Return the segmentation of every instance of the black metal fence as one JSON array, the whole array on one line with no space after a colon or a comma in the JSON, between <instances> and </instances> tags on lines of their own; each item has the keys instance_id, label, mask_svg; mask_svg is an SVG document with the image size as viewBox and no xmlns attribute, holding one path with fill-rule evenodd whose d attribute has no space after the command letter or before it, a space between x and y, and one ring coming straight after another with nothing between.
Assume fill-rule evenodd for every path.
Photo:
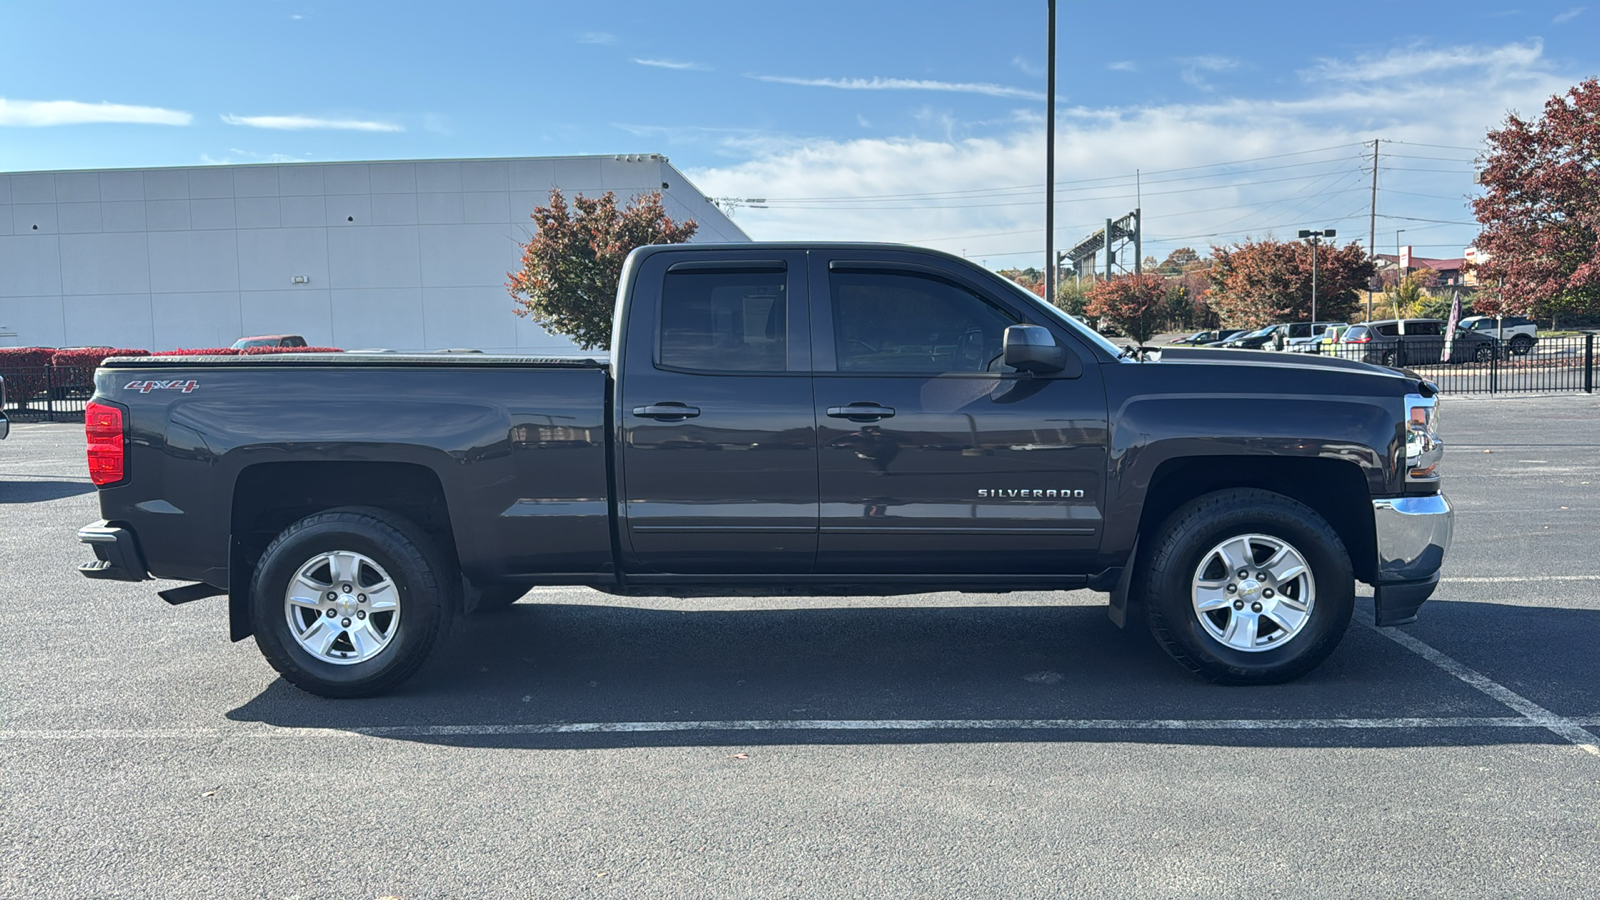
<instances>
[{"instance_id":1,"label":"black metal fence","mask_svg":"<svg viewBox=\"0 0 1600 900\"><path fill-rule=\"evenodd\" d=\"M12 422L63 422L82 421L86 404L93 392L94 367L44 365L37 367L0 367L0 374L5 380L5 414Z\"/></svg>"},{"instance_id":2,"label":"black metal fence","mask_svg":"<svg viewBox=\"0 0 1600 900\"><path fill-rule=\"evenodd\" d=\"M1402 336L1378 337L1367 343L1320 344L1318 350L1327 355L1411 369L1439 386L1442 392L1464 394L1594 392L1596 371L1595 333L1540 339L1528 346L1481 339L1450 342L1448 346L1440 336Z\"/></svg>"}]
</instances>

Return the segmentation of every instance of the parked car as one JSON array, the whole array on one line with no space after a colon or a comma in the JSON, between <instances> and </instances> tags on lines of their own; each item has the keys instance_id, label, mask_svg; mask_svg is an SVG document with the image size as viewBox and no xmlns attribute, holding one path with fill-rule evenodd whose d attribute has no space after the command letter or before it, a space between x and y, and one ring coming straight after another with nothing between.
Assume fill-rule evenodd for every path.
<instances>
[{"instance_id":1,"label":"parked car","mask_svg":"<svg viewBox=\"0 0 1600 900\"><path fill-rule=\"evenodd\" d=\"M1527 355L1538 340L1536 323L1529 319L1517 316L1494 317L1490 316L1469 316L1459 322L1460 327L1471 332L1498 338L1506 345L1507 352L1512 355Z\"/></svg>"},{"instance_id":2,"label":"parked car","mask_svg":"<svg viewBox=\"0 0 1600 900\"><path fill-rule=\"evenodd\" d=\"M1221 342L1214 346L1219 346L1230 349L1259 349L1264 345L1271 341L1277 330L1278 325L1271 325Z\"/></svg>"},{"instance_id":3,"label":"parked car","mask_svg":"<svg viewBox=\"0 0 1600 900\"><path fill-rule=\"evenodd\" d=\"M232 344L230 348L238 350L262 347L278 347L295 348L308 346L306 339L300 335L290 334L281 334L277 335L264 335L245 337L239 339Z\"/></svg>"},{"instance_id":4,"label":"parked car","mask_svg":"<svg viewBox=\"0 0 1600 900\"><path fill-rule=\"evenodd\" d=\"M1169 345L1207 346L1219 342L1228 340L1237 335L1244 333L1244 329L1221 329L1219 330L1198 332L1190 336L1169 341Z\"/></svg>"},{"instance_id":5,"label":"parked car","mask_svg":"<svg viewBox=\"0 0 1600 900\"><path fill-rule=\"evenodd\" d=\"M1346 358L1398 367L1452 363L1485 362L1505 357L1503 346L1492 336L1458 327L1446 358L1445 322L1437 319L1392 319L1353 325L1346 331L1337 353Z\"/></svg>"},{"instance_id":6,"label":"parked car","mask_svg":"<svg viewBox=\"0 0 1600 900\"><path fill-rule=\"evenodd\" d=\"M1324 335L1332 329L1343 329L1348 327L1346 323L1317 322L1310 325L1309 329L1310 335L1289 337L1286 341L1285 350L1292 352L1320 353Z\"/></svg>"}]
</instances>

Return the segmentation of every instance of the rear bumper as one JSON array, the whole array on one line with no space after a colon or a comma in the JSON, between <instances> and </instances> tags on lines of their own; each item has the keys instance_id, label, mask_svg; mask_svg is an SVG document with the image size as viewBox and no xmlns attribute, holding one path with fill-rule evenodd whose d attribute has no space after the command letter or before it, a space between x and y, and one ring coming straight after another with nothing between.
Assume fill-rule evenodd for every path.
<instances>
[{"instance_id":1,"label":"rear bumper","mask_svg":"<svg viewBox=\"0 0 1600 900\"><path fill-rule=\"evenodd\" d=\"M1373 501L1377 548L1377 576L1374 586L1376 624L1382 626L1406 624L1415 621L1419 608L1432 594L1439 580L1439 572L1453 535L1453 511L1443 493L1434 495L1377 499Z\"/></svg>"},{"instance_id":2,"label":"rear bumper","mask_svg":"<svg viewBox=\"0 0 1600 900\"><path fill-rule=\"evenodd\" d=\"M135 535L130 529L112 525L106 521L102 520L79 529L78 536L79 541L89 545L95 552L96 560L79 566L78 571L86 577L99 580L140 581L149 579L148 571Z\"/></svg>"}]
</instances>

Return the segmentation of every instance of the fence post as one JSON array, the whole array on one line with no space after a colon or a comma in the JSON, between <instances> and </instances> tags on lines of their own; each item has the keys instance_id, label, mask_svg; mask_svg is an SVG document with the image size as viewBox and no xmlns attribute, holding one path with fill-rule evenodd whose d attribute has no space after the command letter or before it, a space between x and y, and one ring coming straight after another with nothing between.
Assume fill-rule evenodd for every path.
<instances>
[{"instance_id":1,"label":"fence post","mask_svg":"<svg viewBox=\"0 0 1600 900\"><path fill-rule=\"evenodd\" d=\"M1594 341L1595 335L1592 331L1585 335L1584 391L1588 393L1593 393L1594 385L1594 370L1595 366L1594 355Z\"/></svg>"},{"instance_id":2,"label":"fence post","mask_svg":"<svg viewBox=\"0 0 1600 900\"><path fill-rule=\"evenodd\" d=\"M45 390L47 405L47 420L52 422L56 421L56 406L54 384L54 367L47 363L45 367Z\"/></svg>"},{"instance_id":3,"label":"fence post","mask_svg":"<svg viewBox=\"0 0 1600 900\"><path fill-rule=\"evenodd\" d=\"M1489 384L1489 394L1496 394L1498 377L1498 363L1502 352L1509 352L1502 349L1507 345L1499 344L1495 347L1495 352L1491 354L1491 360Z\"/></svg>"}]
</instances>

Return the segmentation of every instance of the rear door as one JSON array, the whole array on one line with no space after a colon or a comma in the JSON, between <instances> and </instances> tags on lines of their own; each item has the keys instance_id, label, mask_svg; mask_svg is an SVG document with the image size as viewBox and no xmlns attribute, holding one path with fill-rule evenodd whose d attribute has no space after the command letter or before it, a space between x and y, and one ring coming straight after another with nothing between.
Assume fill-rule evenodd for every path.
<instances>
[{"instance_id":1,"label":"rear door","mask_svg":"<svg viewBox=\"0 0 1600 900\"><path fill-rule=\"evenodd\" d=\"M918 254L841 250L812 253L811 272L821 519L817 572L825 574L1059 574L1085 571L1100 543L1105 478L1106 402L1095 358L1064 330L956 265ZM1032 377L1004 369L999 360L1004 328L1021 323L1043 325L1084 362L1077 377Z\"/></svg>"},{"instance_id":2,"label":"rear door","mask_svg":"<svg viewBox=\"0 0 1600 900\"><path fill-rule=\"evenodd\" d=\"M617 371L617 418L621 433L621 521L628 571L704 574L802 574L812 571L817 541L816 435L811 384L805 253L764 250L661 252L643 259L627 310L625 355Z\"/></svg>"}]
</instances>

